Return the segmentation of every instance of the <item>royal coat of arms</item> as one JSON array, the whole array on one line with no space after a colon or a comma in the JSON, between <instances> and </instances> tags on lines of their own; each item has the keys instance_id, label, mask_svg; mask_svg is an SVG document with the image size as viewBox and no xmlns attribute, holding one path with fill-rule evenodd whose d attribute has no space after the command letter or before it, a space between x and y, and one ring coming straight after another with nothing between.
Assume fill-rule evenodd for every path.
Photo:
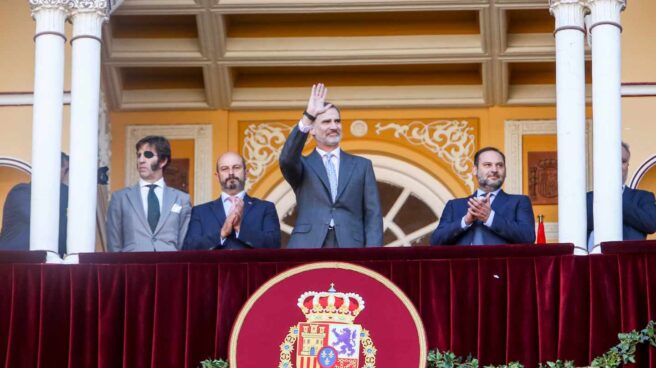
<instances>
[{"instance_id":1,"label":"royal coat of arms","mask_svg":"<svg viewBox=\"0 0 656 368\"><path fill-rule=\"evenodd\" d=\"M375 368L375 362L376 350L367 330L360 325L353 323L356 317L364 310L365 304L363 298L357 294L337 292L332 284L328 292L317 292L311 291L303 293L299 298L297 304L307 319L290 328L289 332L280 347L280 368ZM361 355L365 358L360 366Z\"/></svg>"}]
</instances>

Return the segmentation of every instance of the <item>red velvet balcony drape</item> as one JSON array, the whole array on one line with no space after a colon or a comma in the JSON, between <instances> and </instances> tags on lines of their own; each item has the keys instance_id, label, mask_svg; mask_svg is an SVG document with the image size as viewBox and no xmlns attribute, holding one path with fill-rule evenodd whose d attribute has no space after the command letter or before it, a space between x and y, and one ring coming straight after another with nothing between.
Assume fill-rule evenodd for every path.
<instances>
[{"instance_id":1,"label":"red velvet balcony drape","mask_svg":"<svg viewBox=\"0 0 656 368\"><path fill-rule=\"evenodd\" d=\"M242 305L255 290L275 274L304 262L332 260L350 260L379 272L391 279L405 292L419 310L425 325L430 348L449 349L460 355L474 354L485 364L518 360L530 368L545 360L571 359L581 366L616 343L618 332L641 328L651 319L656 319L656 254L647 252L576 257L571 255L572 246L504 246L479 249L473 247L451 248L389 249L344 251L324 250L310 251L196 252L172 254L90 255L81 259L91 263L72 266L10 263L0 264L0 367L196 367L201 360L211 357L226 357L231 325ZM644 349L639 352L640 365L656 367L655 352Z\"/></svg>"}]
</instances>

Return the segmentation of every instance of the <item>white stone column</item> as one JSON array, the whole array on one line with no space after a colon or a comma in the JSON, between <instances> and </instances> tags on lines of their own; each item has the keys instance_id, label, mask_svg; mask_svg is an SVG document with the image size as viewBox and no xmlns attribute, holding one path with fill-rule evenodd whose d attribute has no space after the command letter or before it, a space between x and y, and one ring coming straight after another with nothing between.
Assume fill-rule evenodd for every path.
<instances>
[{"instance_id":1,"label":"white stone column","mask_svg":"<svg viewBox=\"0 0 656 368\"><path fill-rule=\"evenodd\" d=\"M64 48L66 39L64 25L67 13L68 0L30 0L32 15L36 22L35 51L34 97L33 112L31 205L30 226L30 250L48 250L48 262L61 262L58 253L61 145L64 78Z\"/></svg>"},{"instance_id":2,"label":"white stone column","mask_svg":"<svg viewBox=\"0 0 656 368\"><path fill-rule=\"evenodd\" d=\"M583 255L587 254L586 243L586 157L585 118L585 78L584 41L586 32L584 26L584 0L550 0L550 10L555 19L556 65L558 168L558 213L559 241L575 244L575 254Z\"/></svg>"},{"instance_id":3,"label":"white stone column","mask_svg":"<svg viewBox=\"0 0 656 368\"><path fill-rule=\"evenodd\" d=\"M98 132L100 81L101 33L103 23L107 18L107 2L103 0L72 0L70 19L73 25L72 49L71 134L69 185L69 200L67 254L66 262L76 262L78 253L95 252L98 152Z\"/></svg>"},{"instance_id":4,"label":"white stone column","mask_svg":"<svg viewBox=\"0 0 656 368\"><path fill-rule=\"evenodd\" d=\"M597 245L602 242L622 240L621 122L621 47L620 36L621 32L620 15L626 4L624 0L587 0L590 11L590 28L592 43L592 66L594 135L593 139L594 183L594 241ZM592 253L600 253L600 248L596 247Z\"/></svg>"}]
</instances>

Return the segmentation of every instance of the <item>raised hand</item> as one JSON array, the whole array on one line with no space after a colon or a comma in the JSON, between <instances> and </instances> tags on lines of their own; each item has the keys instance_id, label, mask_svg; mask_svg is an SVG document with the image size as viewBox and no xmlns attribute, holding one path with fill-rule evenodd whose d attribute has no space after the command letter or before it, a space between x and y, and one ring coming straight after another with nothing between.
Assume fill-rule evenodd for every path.
<instances>
[{"instance_id":1,"label":"raised hand","mask_svg":"<svg viewBox=\"0 0 656 368\"><path fill-rule=\"evenodd\" d=\"M311 94L309 98L307 107L306 112L316 118L316 116L328 110L332 105L325 106L325 101L327 94L327 88L321 82L312 86Z\"/></svg>"},{"instance_id":2,"label":"raised hand","mask_svg":"<svg viewBox=\"0 0 656 368\"><path fill-rule=\"evenodd\" d=\"M487 193L487 195L483 199L471 198L469 199L468 204L469 205L468 214L471 213L477 219L483 222L487 221L489 217L491 212L490 197L491 193Z\"/></svg>"},{"instance_id":3,"label":"raised hand","mask_svg":"<svg viewBox=\"0 0 656 368\"><path fill-rule=\"evenodd\" d=\"M239 232L240 231L240 227L243 215L244 203L240 198L236 198L236 200L233 205L233 209L232 210L231 215L234 215L232 222L232 226L235 232Z\"/></svg>"},{"instance_id":4,"label":"raised hand","mask_svg":"<svg viewBox=\"0 0 656 368\"><path fill-rule=\"evenodd\" d=\"M225 239L226 238L231 234L233 230L233 224L235 215L233 210L227 217L220 231L220 236Z\"/></svg>"}]
</instances>

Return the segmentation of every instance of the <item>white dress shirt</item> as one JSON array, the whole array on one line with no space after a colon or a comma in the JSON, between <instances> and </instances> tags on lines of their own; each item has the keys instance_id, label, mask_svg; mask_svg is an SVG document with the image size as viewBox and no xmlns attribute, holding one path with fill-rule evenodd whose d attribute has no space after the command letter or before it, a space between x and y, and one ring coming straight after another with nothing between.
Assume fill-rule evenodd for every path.
<instances>
[{"instance_id":1,"label":"white dress shirt","mask_svg":"<svg viewBox=\"0 0 656 368\"><path fill-rule=\"evenodd\" d=\"M142 204L144 210L144 214L148 217L148 194L151 188L147 185L154 184L158 186L154 190L156 196L159 202L160 208L160 214L162 213L163 205L163 189L165 185L164 179L160 177L160 179L153 183L146 182L143 179L139 179L140 192L141 196Z\"/></svg>"}]
</instances>

